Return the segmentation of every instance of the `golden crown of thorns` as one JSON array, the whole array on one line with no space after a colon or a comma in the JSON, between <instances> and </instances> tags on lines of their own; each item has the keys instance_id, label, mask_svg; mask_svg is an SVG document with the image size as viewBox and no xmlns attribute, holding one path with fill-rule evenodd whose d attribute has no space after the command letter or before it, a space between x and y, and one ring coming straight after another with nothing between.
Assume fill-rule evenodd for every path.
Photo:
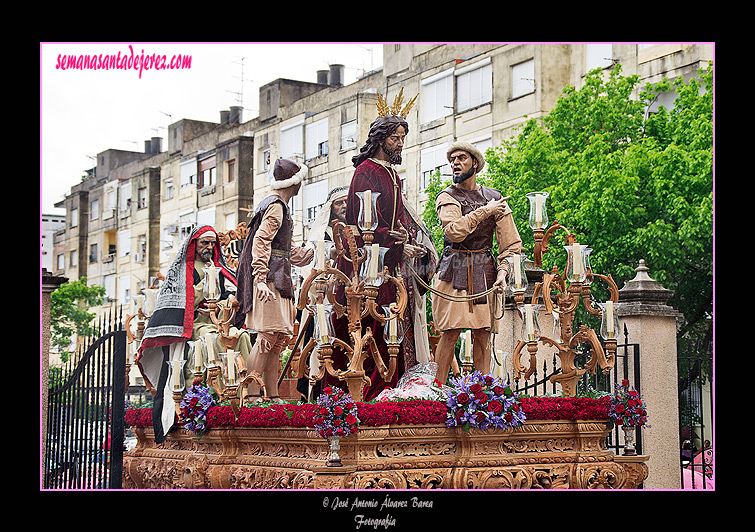
<instances>
[{"instance_id":1,"label":"golden crown of thorns","mask_svg":"<svg viewBox=\"0 0 755 532\"><path fill-rule=\"evenodd\" d=\"M405 119L414 104L418 95L418 94L409 101L403 109L401 107L403 100L403 88L401 88L390 109L385 98L378 92L378 99L377 108L379 117L395 116L399 116Z\"/></svg>"}]
</instances>

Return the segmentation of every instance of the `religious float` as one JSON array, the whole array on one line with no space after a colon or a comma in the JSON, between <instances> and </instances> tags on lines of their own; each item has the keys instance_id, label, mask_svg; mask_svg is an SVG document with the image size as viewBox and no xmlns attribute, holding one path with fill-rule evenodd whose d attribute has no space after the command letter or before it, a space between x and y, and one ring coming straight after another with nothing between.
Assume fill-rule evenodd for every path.
<instances>
[{"instance_id":1,"label":"religious float","mask_svg":"<svg viewBox=\"0 0 755 532\"><path fill-rule=\"evenodd\" d=\"M636 489L648 477L647 457L634 453L632 432L647 420L642 401L622 384L613 394L598 398L576 397L577 380L586 372L611 369L616 348L615 306L619 293L611 277L593 273L588 262L589 250L566 231L568 261L563 277L555 267L535 287L530 303L525 303L526 274L523 269L524 256L511 258L509 285L522 317L523 337L514 348L514 377L528 379L534 370L538 342L555 347L562 369L550 379L561 386L563 397L519 397L499 374L482 374L471 367L468 355L446 387L434 380L435 363L418 364L400 378L396 386L369 403L356 400L370 381L364 370L364 361L371 356L386 382L394 375L402 334L401 320L408 302L403 282L381 265L385 249L372 243L376 194L360 194L359 228L364 246L357 246L353 228L337 221L332 253L324 241L317 243L316 263L302 286L298 309L308 309L315 322L314 336L302 347L300 334L279 379L289 372L314 384L330 374L340 385L324 385L316 401L254 406L244 404L242 391L252 378L263 384L259 375L248 371L227 331L234 310L220 306L213 315L226 353L213 353L212 342L196 341L185 371L177 366L171 375L177 422L163 443L155 444L151 408L127 408L126 421L139 440L136 447L124 455L123 487L133 489L534 489ZM554 229L566 229L556 222L546 232L545 193L533 193L530 223L536 238L534 258L538 267ZM605 352L595 331L582 325L576 333L571 329L575 311L582 300L589 313L601 316ZM540 308L560 315L561 339L551 339L541 334L536 319ZM609 302L594 309L590 296L590 282L598 278L607 282L611 295ZM372 325L384 327L390 363L383 363L372 329L361 324L366 317ZM616 424L625 427L625 447L621 456L608 448L607 437ZM382 282L396 286L396 302L380 309L374 300ZM348 318L348 342L333 335L331 315ZM137 345L149 314L139 310L128 338ZM591 344L591 359L582 367L575 366L575 349L582 342ZM341 350L349 359L344 369L335 368L331 357L335 348ZM336 283L343 284L346 304L341 306L333 295ZM351 263L352 277L335 267L339 256ZM529 365L520 361L528 352Z\"/></svg>"}]
</instances>

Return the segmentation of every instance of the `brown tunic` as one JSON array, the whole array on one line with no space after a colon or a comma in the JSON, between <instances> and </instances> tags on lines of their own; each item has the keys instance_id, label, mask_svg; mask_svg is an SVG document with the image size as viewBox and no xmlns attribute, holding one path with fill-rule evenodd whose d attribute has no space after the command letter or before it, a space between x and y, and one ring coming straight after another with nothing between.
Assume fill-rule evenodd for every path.
<instances>
[{"instance_id":1,"label":"brown tunic","mask_svg":"<svg viewBox=\"0 0 755 532\"><path fill-rule=\"evenodd\" d=\"M492 286L498 269L508 269L504 258L521 252L521 240L510 209L507 204L504 214L491 217L486 200L501 198L500 192L480 187L468 194L452 185L454 190L441 192L436 199L436 207L443 229L444 241L459 249L478 251L478 253L445 253L439 265L434 284L436 290L457 296L468 294L468 260L473 260L473 293L479 293ZM437 295L432 296L433 321L436 328L442 331L452 329L489 329L496 326L492 318L496 294L489 294L482 304L470 305L466 302L454 302ZM491 245L494 232L499 252L495 259L480 251L482 246ZM492 276L484 264L485 259L493 264ZM469 196L468 201L461 201L453 196L462 197ZM479 267L479 276L474 267Z\"/></svg>"},{"instance_id":2,"label":"brown tunic","mask_svg":"<svg viewBox=\"0 0 755 532\"><path fill-rule=\"evenodd\" d=\"M295 312L294 299L284 298L273 280L269 280L270 264L273 252L273 242L284 222L284 213L282 203L274 202L267 207L260 224L252 240L252 262L251 266L253 282L253 293L254 303L252 309L246 316L246 327L255 331L274 332L281 332L292 335L294 328ZM297 246L291 241L289 245L290 263L296 266L302 266L310 263L314 255L314 249ZM256 282L265 282L276 298L263 303L257 297Z\"/></svg>"}]
</instances>

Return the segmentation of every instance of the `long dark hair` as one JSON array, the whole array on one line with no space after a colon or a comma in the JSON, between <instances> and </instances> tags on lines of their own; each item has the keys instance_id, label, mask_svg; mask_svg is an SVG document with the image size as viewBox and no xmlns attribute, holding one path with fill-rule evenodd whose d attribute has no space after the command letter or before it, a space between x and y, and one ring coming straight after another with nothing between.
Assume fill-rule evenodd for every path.
<instances>
[{"instance_id":1,"label":"long dark hair","mask_svg":"<svg viewBox=\"0 0 755 532\"><path fill-rule=\"evenodd\" d=\"M409 131L408 124L403 118L397 116L390 116L386 117L379 117L374 120L371 125L367 140L364 145L360 148L360 152L352 158L353 166L356 167L367 159L373 156L384 140L394 132L399 126L403 126L407 135Z\"/></svg>"}]
</instances>

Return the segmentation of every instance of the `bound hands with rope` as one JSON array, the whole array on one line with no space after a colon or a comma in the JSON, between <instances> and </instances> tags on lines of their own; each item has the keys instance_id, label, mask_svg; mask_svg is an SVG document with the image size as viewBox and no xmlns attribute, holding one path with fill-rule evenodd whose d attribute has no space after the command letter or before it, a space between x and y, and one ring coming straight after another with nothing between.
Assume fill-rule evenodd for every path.
<instances>
[{"instance_id":1,"label":"bound hands with rope","mask_svg":"<svg viewBox=\"0 0 755 532\"><path fill-rule=\"evenodd\" d=\"M401 227L397 230L389 231L389 235L395 240L397 244L403 244L403 251L404 257L409 259L422 257L426 254L426 250L419 246L413 244L409 244L409 236L407 230L403 227Z\"/></svg>"}]
</instances>

